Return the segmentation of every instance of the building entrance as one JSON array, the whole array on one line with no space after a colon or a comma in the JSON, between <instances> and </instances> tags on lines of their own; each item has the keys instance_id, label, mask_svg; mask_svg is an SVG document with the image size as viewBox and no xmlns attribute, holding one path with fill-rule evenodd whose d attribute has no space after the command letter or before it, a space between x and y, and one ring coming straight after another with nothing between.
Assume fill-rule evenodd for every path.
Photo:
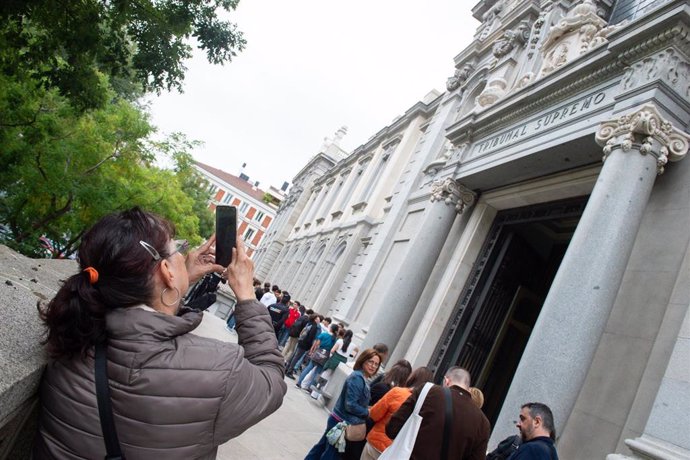
<instances>
[{"instance_id":1,"label":"building entrance","mask_svg":"<svg viewBox=\"0 0 690 460\"><path fill-rule=\"evenodd\" d=\"M502 211L497 216L476 262L471 276L461 294L453 314L431 364L439 377L451 366L458 365L469 370L473 378L473 385L481 389L485 396L484 411L493 426L498 415L523 352L547 294L586 204L586 197Z\"/></svg>"}]
</instances>

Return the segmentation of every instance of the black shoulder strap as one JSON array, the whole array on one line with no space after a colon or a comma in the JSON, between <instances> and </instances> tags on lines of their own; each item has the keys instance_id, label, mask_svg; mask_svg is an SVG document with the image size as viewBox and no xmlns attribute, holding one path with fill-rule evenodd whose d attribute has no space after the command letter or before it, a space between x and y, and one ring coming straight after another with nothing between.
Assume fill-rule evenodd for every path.
<instances>
[{"instance_id":1,"label":"black shoulder strap","mask_svg":"<svg viewBox=\"0 0 690 460\"><path fill-rule=\"evenodd\" d=\"M98 343L95 348L95 369L96 391L99 416L107 454L105 460L124 460L125 458L121 451L114 422L111 403L107 372L106 345L103 343Z\"/></svg>"},{"instance_id":2,"label":"black shoulder strap","mask_svg":"<svg viewBox=\"0 0 690 460\"><path fill-rule=\"evenodd\" d=\"M451 435L451 430L453 417L452 396L450 388L444 386L445 405L445 409L444 426L442 446L441 455L441 460L446 460L448 457L449 440Z\"/></svg>"}]
</instances>

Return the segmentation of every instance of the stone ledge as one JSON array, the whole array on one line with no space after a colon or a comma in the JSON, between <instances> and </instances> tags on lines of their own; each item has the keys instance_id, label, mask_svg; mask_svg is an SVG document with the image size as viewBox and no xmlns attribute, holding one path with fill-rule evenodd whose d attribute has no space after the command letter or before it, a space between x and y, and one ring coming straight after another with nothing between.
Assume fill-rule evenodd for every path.
<instances>
[{"instance_id":1,"label":"stone ledge","mask_svg":"<svg viewBox=\"0 0 690 460\"><path fill-rule=\"evenodd\" d=\"M29 454L26 448L30 447L37 413L34 401L46 359L41 342L44 330L38 316L37 301L49 301L56 293L64 279L75 273L77 269L77 263L71 260L29 259L0 244L0 309L3 313L3 320L0 324L0 404L0 458L28 458Z\"/></svg>"}]
</instances>

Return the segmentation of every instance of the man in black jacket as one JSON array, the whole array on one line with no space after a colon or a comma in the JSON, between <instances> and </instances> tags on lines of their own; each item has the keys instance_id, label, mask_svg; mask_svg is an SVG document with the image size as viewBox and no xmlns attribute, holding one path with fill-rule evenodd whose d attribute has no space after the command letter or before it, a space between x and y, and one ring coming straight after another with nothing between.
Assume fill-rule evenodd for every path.
<instances>
[{"instance_id":1,"label":"man in black jacket","mask_svg":"<svg viewBox=\"0 0 690 460\"><path fill-rule=\"evenodd\" d=\"M554 445L555 431L552 412L548 406L542 403L534 402L536 403L527 403L522 406L518 422L516 425L520 432L522 443L517 450L509 458L509 460L558 460L557 452Z\"/></svg>"},{"instance_id":2,"label":"man in black jacket","mask_svg":"<svg viewBox=\"0 0 690 460\"><path fill-rule=\"evenodd\" d=\"M317 334L320 332L320 315L313 313L308 317L309 320L299 336L296 349L285 369L286 376L292 379L295 379L294 373L298 364L305 353L309 350L313 343Z\"/></svg>"},{"instance_id":3,"label":"man in black jacket","mask_svg":"<svg viewBox=\"0 0 690 460\"><path fill-rule=\"evenodd\" d=\"M268 309L277 338L289 314L289 304L291 297L287 291L282 291L281 297L279 301L269 306Z\"/></svg>"},{"instance_id":4,"label":"man in black jacket","mask_svg":"<svg viewBox=\"0 0 690 460\"><path fill-rule=\"evenodd\" d=\"M310 309L305 310L303 306L300 306L301 315L293 324L290 328L288 333L289 337L287 342L282 351L283 356L287 364L296 347L299 336L302 330L307 324L309 317L314 311Z\"/></svg>"}]
</instances>

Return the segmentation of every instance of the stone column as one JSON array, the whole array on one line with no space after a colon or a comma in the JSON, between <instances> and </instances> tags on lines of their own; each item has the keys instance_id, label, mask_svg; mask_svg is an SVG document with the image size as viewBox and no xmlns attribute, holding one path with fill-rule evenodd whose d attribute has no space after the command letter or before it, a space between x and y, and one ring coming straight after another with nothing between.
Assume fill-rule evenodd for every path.
<instances>
[{"instance_id":1,"label":"stone column","mask_svg":"<svg viewBox=\"0 0 690 460\"><path fill-rule=\"evenodd\" d=\"M617 294L656 175L663 173L666 162L680 160L687 154L689 137L664 120L653 105L647 104L630 114L602 124L595 140L604 147L604 165L540 313L505 400L490 441L491 446L516 431L513 425L522 404L536 401L546 403L553 410L557 433L561 430L571 413L595 353Z\"/></svg>"},{"instance_id":2,"label":"stone column","mask_svg":"<svg viewBox=\"0 0 690 460\"><path fill-rule=\"evenodd\" d=\"M465 208L473 205L476 198L476 194L450 178L434 181L430 200L432 204L426 209L421 226L412 242L406 255L385 295L380 300L379 307L373 317L363 345L364 349L380 342L387 344L392 352L402 334L414 310L457 215L463 212Z\"/></svg>"}]
</instances>

